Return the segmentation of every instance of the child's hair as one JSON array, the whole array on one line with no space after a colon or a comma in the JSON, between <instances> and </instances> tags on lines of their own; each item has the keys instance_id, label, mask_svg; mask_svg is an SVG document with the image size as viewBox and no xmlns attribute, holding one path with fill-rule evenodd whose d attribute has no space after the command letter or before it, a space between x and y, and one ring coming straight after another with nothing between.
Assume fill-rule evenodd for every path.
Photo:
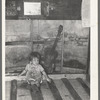
<instances>
[{"instance_id":1,"label":"child's hair","mask_svg":"<svg viewBox=\"0 0 100 100\"><path fill-rule=\"evenodd\" d=\"M33 61L31 60L35 57L39 59L39 63L41 59L41 57L40 53L36 52L31 52L29 56L29 61Z\"/></svg>"}]
</instances>

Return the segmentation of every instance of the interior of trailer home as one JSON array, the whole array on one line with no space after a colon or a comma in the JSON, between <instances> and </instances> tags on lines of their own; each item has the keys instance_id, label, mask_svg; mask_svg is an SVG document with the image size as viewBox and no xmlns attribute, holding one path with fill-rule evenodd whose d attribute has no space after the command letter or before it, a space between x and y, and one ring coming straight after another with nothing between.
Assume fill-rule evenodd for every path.
<instances>
[{"instance_id":1,"label":"interior of trailer home","mask_svg":"<svg viewBox=\"0 0 100 100\"><path fill-rule=\"evenodd\" d=\"M5 100L90 100L90 33L91 35L89 24L89 3L85 0L7 0L5 5L6 9L5 24ZM24 83L25 75L17 76L24 70L26 66L29 62L29 55L33 52L39 54L40 60L39 64L41 65L48 76L51 80L50 82L46 81L44 77L41 83L40 89L38 89L36 85L32 84L31 85Z\"/></svg>"}]
</instances>

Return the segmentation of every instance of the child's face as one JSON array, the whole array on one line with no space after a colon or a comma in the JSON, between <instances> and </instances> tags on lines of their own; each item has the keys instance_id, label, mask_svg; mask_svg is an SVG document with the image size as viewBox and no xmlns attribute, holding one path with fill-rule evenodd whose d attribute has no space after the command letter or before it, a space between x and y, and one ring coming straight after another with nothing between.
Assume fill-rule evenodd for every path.
<instances>
[{"instance_id":1,"label":"child's face","mask_svg":"<svg viewBox=\"0 0 100 100\"><path fill-rule=\"evenodd\" d=\"M34 57L31 62L34 64L39 64L39 59L36 57Z\"/></svg>"}]
</instances>

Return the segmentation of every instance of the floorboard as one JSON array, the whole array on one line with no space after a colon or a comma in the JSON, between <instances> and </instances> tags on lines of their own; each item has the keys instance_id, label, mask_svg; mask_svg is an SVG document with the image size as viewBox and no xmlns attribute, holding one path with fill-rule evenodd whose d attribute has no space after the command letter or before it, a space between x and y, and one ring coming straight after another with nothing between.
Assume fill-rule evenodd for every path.
<instances>
[{"instance_id":1,"label":"floorboard","mask_svg":"<svg viewBox=\"0 0 100 100\"><path fill-rule=\"evenodd\" d=\"M90 89L85 83L82 79L79 78L77 79L84 89L89 96L90 96Z\"/></svg>"},{"instance_id":2,"label":"floorboard","mask_svg":"<svg viewBox=\"0 0 100 100\"><path fill-rule=\"evenodd\" d=\"M31 93L32 100L44 100L42 94L40 89L39 91L39 88L35 85L31 85L30 91Z\"/></svg>"},{"instance_id":3,"label":"floorboard","mask_svg":"<svg viewBox=\"0 0 100 100\"><path fill-rule=\"evenodd\" d=\"M84 89L80 83L76 80L69 80L71 84L75 90L82 99L83 100L89 100L90 99L89 96Z\"/></svg>"},{"instance_id":4,"label":"floorboard","mask_svg":"<svg viewBox=\"0 0 100 100\"><path fill-rule=\"evenodd\" d=\"M52 79L51 83L48 83L51 91L52 91L53 95L55 99L56 100L63 100L55 84L53 80Z\"/></svg>"},{"instance_id":5,"label":"floorboard","mask_svg":"<svg viewBox=\"0 0 100 100\"><path fill-rule=\"evenodd\" d=\"M6 81L5 84L5 94L6 100L10 100L10 94L11 86L11 82L10 81Z\"/></svg>"},{"instance_id":6,"label":"floorboard","mask_svg":"<svg viewBox=\"0 0 100 100\"><path fill-rule=\"evenodd\" d=\"M11 83L11 87L10 96L10 100L17 100L17 80L12 80Z\"/></svg>"},{"instance_id":7,"label":"floorboard","mask_svg":"<svg viewBox=\"0 0 100 100\"><path fill-rule=\"evenodd\" d=\"M60 93L61 96L63 100L74 100L67 88L65 87L64 83L60 80L54 80L55 83L57 88Z\"/></svg>"},{"instance_id":8,"label":"floorboard","mask_svg":"<svg viewBox=\"0 0 100 100\"><path fill-rule=\"evenodd\" d=\"M41 90L44 100L55 100L53 95L49 87L47 82L43 82L41 86Z\"/></svg>"},{"instance_id":9,"label":"floorboard","mask_svg":"<svg viewBox=\"0 0 100 100\"><path fill-rule=\"evenodd\" d=\"M24 86L26 85L21 82L17 82L18 86L17 91L17 100L32 100L30 92L30 89L26 86L28 85Z\"/></svg>"},{"instance_id":10,"label":"floorboard","mask_svg":"<svg viewBox=\"0 0 100 100\"><path fill-rule=\"evenodd\" d=\"M75 100L82 100L82 99L75 90L71 84L68 79L64 78L62 80L64 83L66 87L66 89L67 87L72 96Z\"/></svg>"},{"instance_id":11,"label":"floorboard","mask_svg":"<svg viewBox=\"0 0 100 100\"><path fill-rule=\"evenodd\" d=\"M83 81L85 80L79 79L72 79L63 78L59 79L53 79L51 83L46 82L48 81L43 81L43 83L41 85L40 89L35 85L28 85L27 83L23 83L23 82L19 80L19 81L14 80L12 81L6 81L5 86L6 84L5 91L6 89L5 94L6 92L5 96L5 100L90 100L90 95L87 93L86 88L88 87L88 91L90 91L90 87L89 86L87 86L86 82Z\"/></svg>"}]
</instances>

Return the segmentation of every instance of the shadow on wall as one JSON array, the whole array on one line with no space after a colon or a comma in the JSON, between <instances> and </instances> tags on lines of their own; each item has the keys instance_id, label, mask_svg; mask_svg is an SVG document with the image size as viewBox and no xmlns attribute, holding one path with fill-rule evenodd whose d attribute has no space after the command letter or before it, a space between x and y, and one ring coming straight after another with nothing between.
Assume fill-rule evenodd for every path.
<instances>
[{"instance_id":1,"label":"shadow on wall","mask_svg":"<svg viewBox=\"0 0 100 100\"><path fill-rule=\"evenodd\" d=\"M73 59L72 59L68 61L64 61L64 65L62 66L66 67L79 69L86 69L86 65L83 64L77 60Z\"/></svg>"}]
</instances>

